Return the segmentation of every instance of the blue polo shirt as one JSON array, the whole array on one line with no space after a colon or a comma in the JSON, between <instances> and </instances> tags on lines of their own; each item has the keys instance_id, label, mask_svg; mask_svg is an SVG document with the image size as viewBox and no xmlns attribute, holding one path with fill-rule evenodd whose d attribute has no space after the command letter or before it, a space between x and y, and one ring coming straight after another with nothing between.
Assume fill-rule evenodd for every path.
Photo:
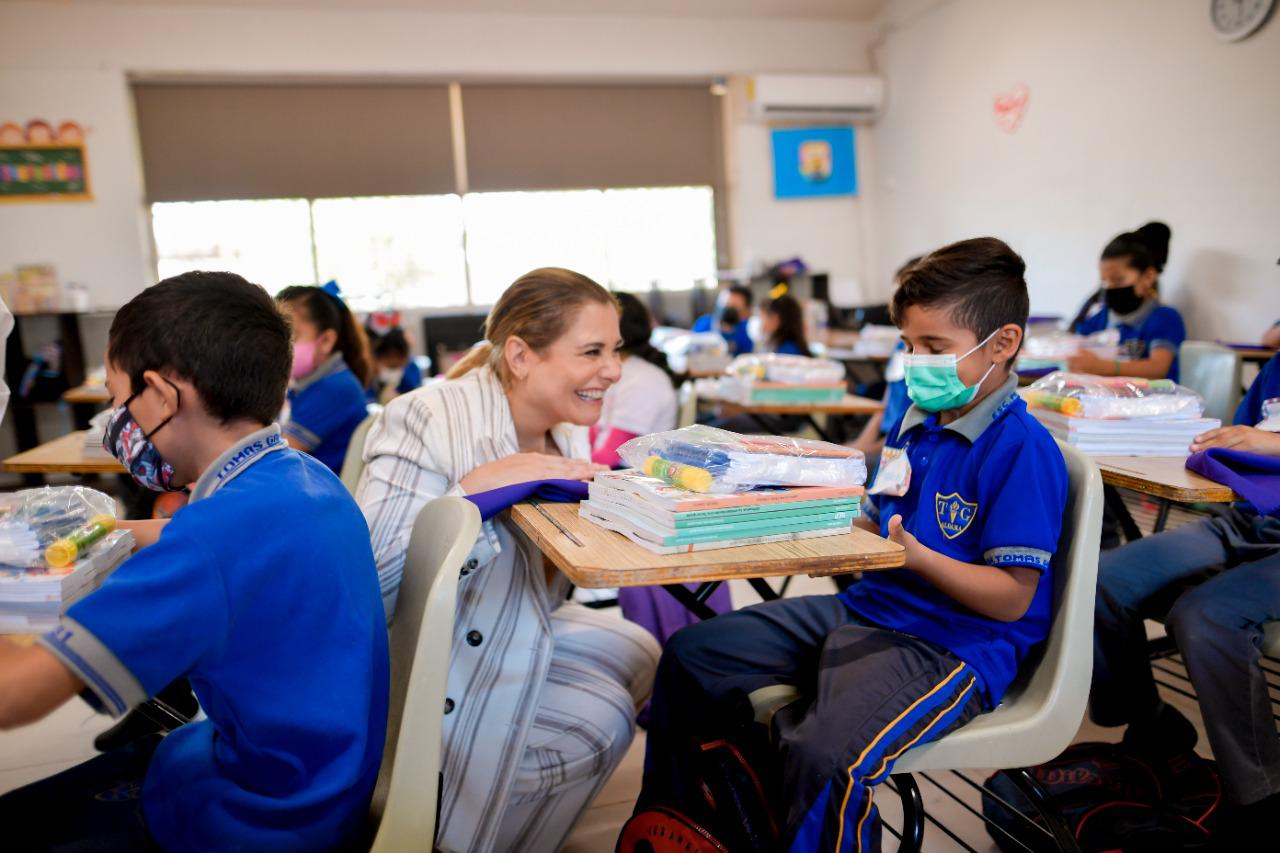
<instances>
[{"instance_id":1,"label":"blue polo shirt","mask_svg":"<svg viewBox=\"0 0 1280 853\"><path fill-rule=\"evenodd\" d=\"M882 435L889 436L911 405L905 380L903 356L905 344L899 340L885 369L886 391L880 429Z\"/></svg>"},{"instance_id":2,"label":"blue polo shirt","mask_svg":"<svg viewBox=\"0 0 1280 853\"><path fill-rule=\"evenodd\" d=\"M1233 422L1238 425L1255 426L1264 419L1263 405L1269 400L1280 400L1280 355L1275 355L1267 362L1253 382L1238 408ZM1272 409L1280 409L1280 403L1271 403Z\"/></svg>"},{"instance_id":3,"label":"blue polo shirt","mask_svg":"<svg viewBox=\"0 0 1280 853\"><path fill-rule=\"evenodd\" d=\"M1014 622L995 621L966 608L908 569L868 573L840 596L854 612L876 624L928 640L947 649L978 671L988 706L997 705L1029 651L1048 637L1052 599L1051 559L1057 548L1067 496L1067 475L1062 455L1048 431L1031 416L1016 391L1016 375L955 422L939 427L936 416L912 406L885 444L906 450L912 470L909 492L902 497L876 496L884 536L891 516L902 515L904 527L926 546L965 563L1030 567L1042 573L1026 615Z\"/></svg>"},{"instance_id":4,"label":"blue polo shirt","mask_svg":"<svg viewBox=\"0 0 1280 853\"><path fill-rule=\"evenodd\" d=\"M1119 331L1122 358L1130 360L1144 359L1149 357L1153 349L1167 349L1173 351L1174 357L1167 378L1179 381L1178 351L1186 338L1185 326L1178 310L1149 298L1144 304L1130 315L1120 316L1105 307L1090 316L1076 326L1075 333L1087 336L1113 327Z\"/></svg>"},{"instance_id":5,"label":"blue polo shirt","mask_svg":"<svg viewBox=\"0 0 1280 853\"><path fill-rule=\"evenodd\" d=\"M147 828L164 849L186 851L330 849L360 834L381 762L388 709L389 669L385 621L367 527L361 512L339 479L313 458L287 447L276 425L249 436L212 465L197 482L189 503L169 521L158 541L134 554L96 591L70 608L60 627L40 640L85 682L104 708L117 717L180 677L188 678L207 718L172 731L156 748L143 783L142 798Z\"/></svg>"},{"instance_id":6,"label":"blue polo shirt","mask_svg":"<svg viewBox=\"0 0 1280 853\"><path fill-rule=\"evenodd\" d=\"M367 398L360 382L344 362L340 353L335 353L311 374L290 388L288 395L290 406L289 420L284 424L284 433L311 449L310 453L336 473L340 473L352 434L367 415Z\"/></svg>"},{"instance_id":7,"label":"blue polo shirt","mask_svg":"<svg viewBox=\"0 0 1280 853\"><path fill-rule=\"evenodd\" d=\"M746 320L740 320L731 334L721 333L735 355L748 354L753 351L754 343L748 333L748 325ZM716 316L712 314L706 314L696 319L691 332L709 332L717 330L716 321Z\"/></svg>"}]
</instances>

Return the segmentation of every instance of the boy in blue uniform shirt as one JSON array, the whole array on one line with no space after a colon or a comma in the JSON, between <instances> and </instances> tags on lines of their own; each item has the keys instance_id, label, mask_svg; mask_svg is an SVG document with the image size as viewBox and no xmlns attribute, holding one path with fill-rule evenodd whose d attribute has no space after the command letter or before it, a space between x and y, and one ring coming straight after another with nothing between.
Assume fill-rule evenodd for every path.
<instances>
[{"instance_id":1,"label":"boy in blue uniform shirt","mask_svg":"<svg viewBox=\"0 0 1280 853\"><path fill-rule=\"evenodd\" d=\"M703 332L720 331L730 348L731 353L735 355L747 354L753 351L754 343L748 331L748 321L751 315L752 294L749 288L735 285L723 290L718 298L716 311L697 318L692 328L692 332ZM726 320L731 320L732 330L726 328Z\"/></svg>"},{"instance_id":2,"label":"boy in blue uniform shirt","mask_svg":"<svg viewBox=\"0 0 1280 853\"><path fill-rule=\"evenodd\" d=\"M1067 490L1065 464L1051 436L1026 411L1010 368L1022 341L1029 306L1022 259L999 240L983 237L936 250L905 273L893 300L893 314L906 343L905 378L914 404L890 436L873 488L881 507L881 533L905 548L905 569L870 573L839 596L815 596L766 603L686 628L673 637L662 656L652 701L644 784L636 823L647 819L645 810L667 805L724 831L707 812L685 744L729 740L760 762L767 801L779 804L779 842L791 850L878 850L879 826L871 789L890 775L896 758L909 747L933 741L999 702L1029 650L1048 636L1052 589L1050 562L1057 546Z\"/></svg>"},{"instance_id":3,"label":"boy in blue uniform shirt","mask_svg":"<svg viewBox=\"0 0 1280 853\"><path fill-rule=\"evenodd\" d=\"M1099 264L1103 286L1102 295L1105 305L1078 323L1072 331L1082 335L1091 335L1109 329L1118 330L1122 360L1108 360L1083 350L1067 362L1073 372L1100 375L1122 375L1179 381L1178 350L1186 338L1185 326L1178 310L1160 303L1157 293L1158 279L1163 262L1137 233L1126 233L1114 238L1104 249Z\"/></svg>"},{"instance_id":4,"label":"boy in blue uniform shirt","mask_svg":"<svg viewBox=\"0 0 1280 853\"><path fill-rule=\"evenodd\" d=\"M1147 650L1144 618L1163 618L1181 653L1200 702L1205 728L1234 816L1221 824L1239 836L1242 851L1280 828L1280 744L1259 653L1265 624L1280 619L1280 520L1238 505L1215 512L1212 517L1104 552L1099 567L1094 668L1089 714L1096 723L1106 726L1127 725L1123 741L1141 752L1168 755L1193 749L1198 736L1191 722L1159 698ZM1234 425L1210 431L1194 439L1192 452L1218 447L1280 457L1280 388L1280 356L1274 356L1263 368L1236 412Z\"/></svg>"},{"instance_id":5,"label":"boy in blue uniform shirt","mask_svg":"<svg viewBox=\"0 0 1280 853\"><path fill-rule=\"evenodd\" d=\"M273 420L283 400L291 359L289 326L265 291L230 273L186 273L149 288L120 310L112 324L107 351L107 386L117 407L105 442L136 479L150 488L171 490L194 482L189 503L96 591L70 608L59 627L28 648L0 641L0 725L7 728L37 720L79 692L93 704L117 717L181 676L189 680L207 718L181 727L162 739L152 736L0 798L0 824L14 849L140 850L329 849L358 839L380 765L386 727L389 669L385 625L367 528L358 508L336 477L315 459L288 448Z\"/></svg>"}]
</instances>

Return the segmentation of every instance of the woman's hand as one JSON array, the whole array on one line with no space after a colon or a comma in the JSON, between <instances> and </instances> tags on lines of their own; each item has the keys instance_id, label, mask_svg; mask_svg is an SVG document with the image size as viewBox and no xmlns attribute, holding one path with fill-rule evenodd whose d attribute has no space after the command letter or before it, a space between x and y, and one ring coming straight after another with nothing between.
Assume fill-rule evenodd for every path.
<instances>
[{"instance_id":1,"label":"woman's hand","mask_svg":"<svg viewBox=\"0 0 1280 853\"><path fill-rule=\"evenodd\" d=\"M1269 432L1252 427L1239 425L1218 428L1198 435L1191 444L1191 452L1198 452L1212 448L1225 448L1273 456L1280 456L1280 434Z\"/></svg>"},{"instance_id":2,"label":"woman's hand","mask_svg":"<svg viewBox=\"0 0 1280 853\"><path fill-rule=\"evenodd\" d=\"M465 493L472 494L489 491L506 486L542 479L561 479L590 481L597 472L610 470L605 466L587 461L546 454L527 452L514 454L479 466L458 483Z\"/></svg>"}]
</instances>

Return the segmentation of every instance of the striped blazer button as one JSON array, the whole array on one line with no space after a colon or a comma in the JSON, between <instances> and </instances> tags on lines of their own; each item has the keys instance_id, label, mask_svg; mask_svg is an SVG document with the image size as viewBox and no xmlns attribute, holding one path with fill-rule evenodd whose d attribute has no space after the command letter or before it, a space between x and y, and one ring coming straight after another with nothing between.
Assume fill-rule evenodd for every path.
<instances>
[{"instance_id":1,"label":"striped blazer button","mask_svg":"<svg viewBox=\"0 0 1280 853\"><path fill-rule=\"evenodd\" d=\"M466 635L466 642L473 647L479 646L483 640L483 636L478 630L471 630Z\"/></svg>"}]
</instances>

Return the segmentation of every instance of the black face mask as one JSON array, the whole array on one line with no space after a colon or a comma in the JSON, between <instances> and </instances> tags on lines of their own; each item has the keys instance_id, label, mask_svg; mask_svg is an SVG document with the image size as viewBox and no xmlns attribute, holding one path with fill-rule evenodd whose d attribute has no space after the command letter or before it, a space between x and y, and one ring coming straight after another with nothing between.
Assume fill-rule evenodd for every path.
<instances>
[{"instance_id":1,"label":"black face mask","mask_svg":"<svg viewBox=\"0 0 1280 853\"><path fill-rule=\"evenodd\" d=\"M1144 303L1144 298L1137 295L1135 286L1116 287L1104 289L1104 297L1107 307L1118 315L1127 315L1138 309Z\"/></svg>"}]
</instances>

